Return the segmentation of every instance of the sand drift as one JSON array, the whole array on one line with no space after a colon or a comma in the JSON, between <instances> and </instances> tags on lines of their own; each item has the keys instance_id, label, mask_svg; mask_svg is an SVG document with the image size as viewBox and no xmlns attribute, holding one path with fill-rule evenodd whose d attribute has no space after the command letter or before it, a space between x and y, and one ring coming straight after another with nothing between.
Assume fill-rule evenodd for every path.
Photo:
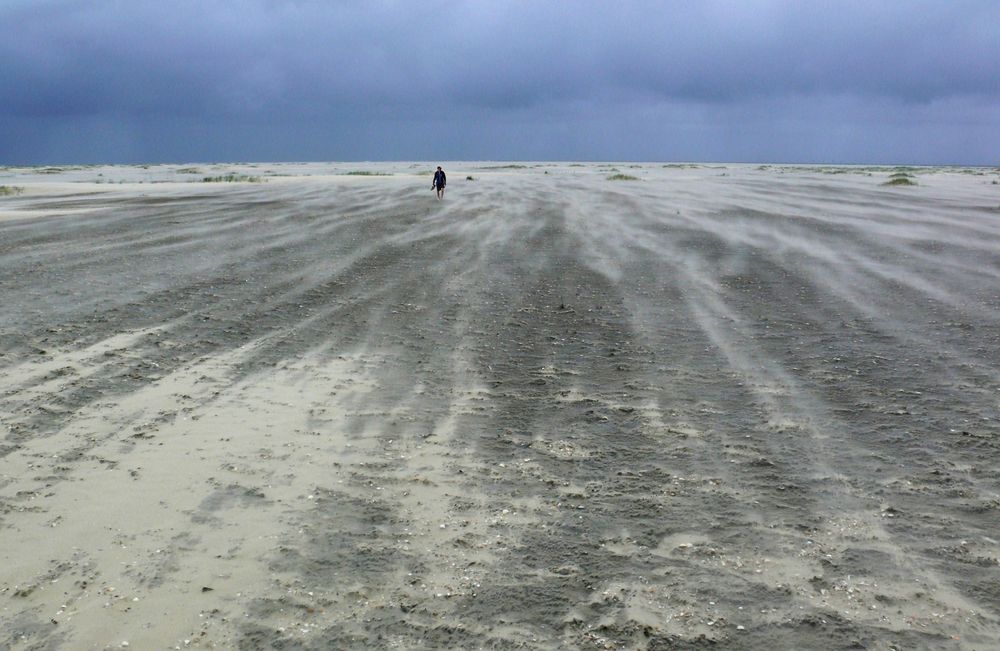
<instances>
[{"instance_id":1,"label":"sand drift","mask_svg":"<svg viewBox=\"0 0 1000 651\"><path fill-rule=\"evenodd\" d=\"M987 649L1000 647L1000 176L995 169L452 163L444 202L430 191L430 164L255 165L0 169L0 391L0 648L573 649L762 648Z\"/></svg>"}]
</instances>

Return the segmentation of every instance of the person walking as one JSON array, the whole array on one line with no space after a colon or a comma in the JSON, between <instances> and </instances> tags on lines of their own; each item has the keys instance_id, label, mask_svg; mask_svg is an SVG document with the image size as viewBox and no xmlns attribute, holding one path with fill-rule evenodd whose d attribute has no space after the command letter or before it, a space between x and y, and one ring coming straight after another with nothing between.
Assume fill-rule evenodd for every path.
<instances>
[{"instance_id":1,"label":"person walking","mask_svg":"<svg viewBox=\"0 0 1000 651\"><path fill-rule=\"evenodd\" d=\"M441 166L438 166L432 183L432 189L437 189L437 199L439 200L443 199L446 182L446 176Z\"/></svg>"}]
</instances>

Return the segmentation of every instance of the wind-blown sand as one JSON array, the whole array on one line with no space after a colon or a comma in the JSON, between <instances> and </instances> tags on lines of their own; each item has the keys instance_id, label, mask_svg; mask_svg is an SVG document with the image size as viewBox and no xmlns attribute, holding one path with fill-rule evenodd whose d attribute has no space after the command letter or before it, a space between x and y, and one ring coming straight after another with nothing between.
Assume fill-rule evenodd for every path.
<instances>
[{"instance_id":1,"label":"wind-blown sand","mask_svg":"<svg viewBox=\"0 0 1000 651\"><path fill-rule=\"evenodd\" d=\"M998 170L915 168L916 187L883 186L892 169L568 164L517 166L449 164L446 201L436 202L424 164L100 167L61 169L0 169L0 184L26 189L0 201L0 649L166 648L401 649L689 649L995 649L1000 647L1000 195ZM201 178L231 172L263 177L260 183L201 183ZM607 181L617 170L640 180ZM358 169L392 176L344 175Z\"/></svg>"}]
</instances>

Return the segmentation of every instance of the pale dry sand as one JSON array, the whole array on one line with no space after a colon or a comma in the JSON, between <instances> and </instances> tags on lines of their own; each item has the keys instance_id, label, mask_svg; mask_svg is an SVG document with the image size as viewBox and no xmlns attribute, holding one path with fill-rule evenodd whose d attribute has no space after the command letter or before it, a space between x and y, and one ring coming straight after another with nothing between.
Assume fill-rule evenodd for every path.
<instances>
[{"instance_id":1,"label":"pale dry sand","mask_svg":"<svg viewBox=\"0 0 1000 651\"><path fill-rule=\"evenodd\" d=\"M25 188L20 196L0 197L0 435L0 649L183 648L380 649L649 648L1000 649L1000 175L996 169L914 168L915 187L886 187L889 168L451 163L446 201L433 199L428 164L352 163L0 169L0 184ZM200 178L231 173L263 177L261 183L201 183ZM637 176L637 181L607 181L614 172Z\"/></svg>"}]
</instances>

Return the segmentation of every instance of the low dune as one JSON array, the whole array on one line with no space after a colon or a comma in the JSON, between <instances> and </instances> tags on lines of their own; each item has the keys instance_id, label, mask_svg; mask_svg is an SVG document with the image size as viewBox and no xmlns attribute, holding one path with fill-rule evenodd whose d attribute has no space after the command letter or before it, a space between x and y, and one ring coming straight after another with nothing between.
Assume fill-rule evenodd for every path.
<instances>
[{"instance_id":1,"label":"low dune","mask_svg":"<svg viewBox=\"0 0 1000 651\"><path fill-rule=\"evenodd\" d=\"M296 164L0 168L0 215L0 648L629 649L988 649L1000 646L1000 180L996 169L682 165L451 163L443 202L429 189L435 164Z\"/></svg>"}]
</instances>

